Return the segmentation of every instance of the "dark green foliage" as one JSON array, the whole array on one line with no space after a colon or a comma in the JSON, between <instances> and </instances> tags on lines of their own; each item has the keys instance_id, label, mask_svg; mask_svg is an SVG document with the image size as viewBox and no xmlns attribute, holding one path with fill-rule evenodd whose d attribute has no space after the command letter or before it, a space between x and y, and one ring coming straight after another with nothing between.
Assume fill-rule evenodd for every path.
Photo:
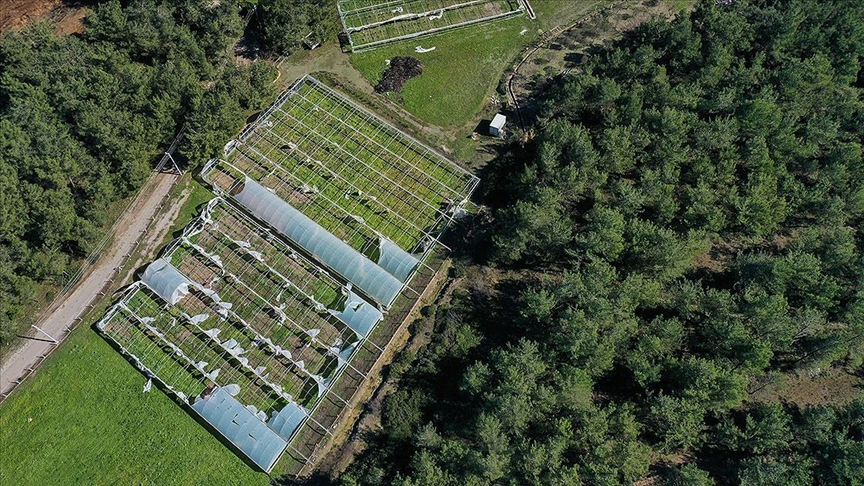
<instances>
[{"instance_id":1,"label":"dark green foliage","mask_svg":"<svg viewBox=\"0 0 864 486\"><path fill-rule=\"evenodd\" d=\"M0 343L7 343L16 330L13 324L28 315L39 282L63 284L71 265L88 253L110 223L108 211L113 203L135 192L150 173L150 164L184 124L190 131L182 150L192 168L219 151L226 140L241 128L247 113L261 106L272 94L273 69L259 62L240 68L224 58L244 27L235 2L201 2L189 0L139 0L124 6L118 0L99 4L85 19L86 30L79 36L56 37L51 25L42 23L0 36L0 257Z\"/></svg>"},{"instance_id":2,"label":"dark green foliage","mask_svg":"<svg viewBox=\"0 0 864 486\"><path fill-rule=\"evenodd\" d=\"M860 368L864 338L864 215L862 211L864 119L864 3L851 1L735 1L728 4L707 0L674 21L646 23L615 44L591 54L584 73L565 75L548 96L548 105L529 156L510 155L501 165L510 171L487 189L495 221L476 232L474 260L461 275L467 281L447 312L460 318L437 320L441 337L469 327L479 333L478 345L455 352L439 337L417 354L416 368L403 373L399 390L384 400L407 419L388 429L342 479L349 484L622 484L652 475L670 484L860 484L864 479L864 402L811 408L749 401L748 387L760 378L829 367Z\"/></svg>"},{"instance_id":3,"label":"dark green foliage","mask_svg":"<svg viewBox=\"0 0 864 486\"><path fill-rule=\"evenodd\" d=\"M265 47L269 51L278 55L289 54L296 49L301 47L301 43L304 39L316 43L333 38L339 30L336 0L259 0L256 17L258 25L257 29Z\"/></svg>"}]
</instances>

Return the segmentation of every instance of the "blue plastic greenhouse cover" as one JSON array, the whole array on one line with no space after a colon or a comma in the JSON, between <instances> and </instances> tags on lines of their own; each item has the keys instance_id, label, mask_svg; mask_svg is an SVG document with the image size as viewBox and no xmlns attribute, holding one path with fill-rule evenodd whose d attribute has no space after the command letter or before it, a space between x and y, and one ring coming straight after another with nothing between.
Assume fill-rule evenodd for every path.
<instances>
[{"instance_id":1,"label":"blue plastic greenhouse cover","mask_svg":"<svg viewBox=\"0 0 864 486\"><path fill-rule=\"evenodd\" d=\"M366 337L374 325L384 317L381 312L354 293L349 290L344 310L340 312L333 310L329 312L345 323L361 337Z\"/></svg>"},{"instance_id":2,"label":"blue plastic greenhouse cover","mask_svg":"<svg viewBox=\"0 0 864 486\"><path fill-rule=\"evenodd\" d=\"M379 246L380 254L378 264L380 266L403 282L407 280L411 273L419 264L419 260L413 255L403 250L393 242L385 238L381 238Z\"/></svg>"},{"instance_id":3,"label":"blue plastic greenhouse cover","mask_svg":"<svg viewBox=\"0 0 864 486\"><path fill-rule=\"evenodd\" d=\"M188 287L193 283L181 273L163 257L154 261L147 267L142 275L142 281L151 289L166 301L173 305L188 294Z\"/></svg>"},{"instance_id":4,"label":"blue plastic greenhouse cover","mask_svg":"<svg viewBox=\"0 0 864 486\"><path fill-rule=\"evenodd\" d=\"M234 198L248 210L313 255L322 263L343 276L378 302L389 307L401 291L402 283L398 279L300 212L275 194L246 176L244 188Z\"/></svg>"},{"instance_id":5,"label":"blue plastic greenhouse cover","mask_svg":"<svg viewBox=\"0 0 864 486\"><path fill-rule=\"evenodd\" d=\"M220 387L207 397L197 399L191 407L253 462L266 472L270 471L287 444L282 438L226 391Z\"/></svg>"}]
</instances>

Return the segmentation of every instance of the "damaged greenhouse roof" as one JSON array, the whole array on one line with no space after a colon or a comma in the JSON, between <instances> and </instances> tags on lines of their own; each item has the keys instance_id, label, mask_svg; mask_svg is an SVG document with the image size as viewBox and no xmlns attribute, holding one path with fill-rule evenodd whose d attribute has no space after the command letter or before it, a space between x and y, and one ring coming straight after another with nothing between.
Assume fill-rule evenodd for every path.
<instances>
[{"instance_id":1,"label":"damaged greenhouse roof","mask_svg":"<svg viewBox=\"0 0 864 486\"><path fill-rule=\"evenodd\" d=\"M478 179L313 79L305 76L281 97L239 139L226 145L226 160L212 160L201 175L219 193L144 272L96 326L139 369L199 415L254 464L268 473L284 454L300 469L312 464L321 441L332 435L342 413L435 273L426 261L441 246L437 238L462 211ZM311 125L308 113L326 113L328 140ZM386 320L383 310L392 310L403 293L408 295L395 317ZM332 148L321 150L325 138Z\"/></svg>"}]
</instances>

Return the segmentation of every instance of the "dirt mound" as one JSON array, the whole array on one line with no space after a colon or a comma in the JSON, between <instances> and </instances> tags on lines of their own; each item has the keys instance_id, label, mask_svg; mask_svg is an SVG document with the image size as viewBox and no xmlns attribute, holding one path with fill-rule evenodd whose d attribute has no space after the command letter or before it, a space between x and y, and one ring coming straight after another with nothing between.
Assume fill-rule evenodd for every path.
<instances>
[{"instance_id":1,"label":"dirt mound","mask_svg":"<svg viewBox=\"0 0 864 486\"><path fill-rule=\"evenodd\" d=\"M423 68L422 64L417 58L406 56L402 56L391 59L388 69L383 72L381 80L375 88L375 91L379 93L392 92L398 92L407 81L412 78L422 74Z\"/></svg>"}]
</instances>

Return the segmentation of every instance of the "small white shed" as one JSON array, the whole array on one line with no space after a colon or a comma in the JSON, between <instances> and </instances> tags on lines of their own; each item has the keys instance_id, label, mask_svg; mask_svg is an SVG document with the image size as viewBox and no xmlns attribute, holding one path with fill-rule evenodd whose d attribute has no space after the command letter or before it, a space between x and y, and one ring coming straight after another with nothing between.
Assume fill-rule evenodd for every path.
<instances>
[{"instance_id":1,"label":"small white shed","mask_svg":"<svg viewBox=\"0 0 864 486\"><path fill-rule=\"evenodd\" d=\"M504 128L506 121L506 116L500 114L496 114L490 124L489 130L489 134L493 136L499 137L503 136Z\"/></svg>"}]
</instances>

